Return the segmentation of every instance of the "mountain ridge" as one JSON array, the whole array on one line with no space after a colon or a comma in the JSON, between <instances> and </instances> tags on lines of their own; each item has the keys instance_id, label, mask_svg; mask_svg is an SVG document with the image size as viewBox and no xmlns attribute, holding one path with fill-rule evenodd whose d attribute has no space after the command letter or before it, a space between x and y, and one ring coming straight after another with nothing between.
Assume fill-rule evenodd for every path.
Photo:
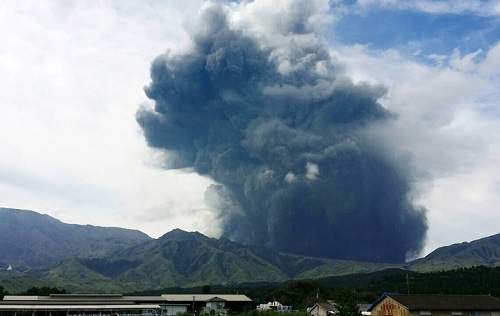
<instances>
[{"instance_id":1,"label":"mountain ridge","mask_svg":"<svg viewBox=\"0 0 500 316\"><path fill-rule=\"evenodd\" d=\"M0 264L7 265L9 260L17 260L22 268L17 271L0 271L0 283L10 291L22 291L26 284L45 284L62 287L71 292L90 293L98 291L102 293L156 290L163 288L200 286L205 284L230 285L248 283L282 282L293 279L318 279L327 277L368 273L390 269L403 269L409 271L427 272L482 265L494 267L500 265L500 234L487 237L467 243L459 243L437 249L425 257L410 262L399 264L386 264L328 259L275 252L262 247L238 244L226 238L210 238L198 232L187 232L180 229L175 229L156 239L151 238L145 234L137 231L116 228L109 231L101 227L101 234L112 239L100 238L86 239L90 232L95 232L91 225L84 225L65 224L48 216L38 216L34 213L22 213L31 215L27 224L16 228L21 232L27 232L26 226L39 232L37 236L59 238L61 234L46 234L47 227L35 221L49 222L48 227L66 232L69 226L73 232L83 231L83 237L66 240L67 243L76 242L80 247L73 245L69 247L63 245L62 249L76 251L76 255L55 253L53 258L45 258L46 264L31 267L23 261L28 250L19 251L19 257L7 257L4 252L0 251ZM4 247L4 239L6 232L0 229L0 250ZM7 218L5 214L16 210L5 211L0 208L0 220ZM0 228L7 223L20 225L19 221L0 221ZM126 236L127 242L114 240L121 236ZM48 257L53 246L44 249ZM97 246L101 252L88 251ZM82 241L90 244L82 246ZM104 244L111 241L111 246ZM21 240L27 237L17 237ZM34 244L28 244L28 249ZM118 232L114 236L111 232Z\"/></svg>"},{"instance_id":2,"label":"mountain ridge","mask_svg":"<svg viewBox=\"0 0 500 316\"><path fill-rule=\"evenodd\" d=\"M483 265L493 267L500 266L500 233L482 238L473 241L457 243L451 245L438 248L422 258L413 261L411 266L413 270L418 271L427 272L477 266Z\"/></svg>"},{"instance_id":3,"label":"mountain ridge","mask_svg":"<svg viewBox=\"0 0 500 316\"><path fill-rule=\"evenodd\" d=\"M104 227L88 225L67 224L46 214L41 214L33 211L4 208L0 208L0 263L5 263L9 261L23 262L32 267L40 267L54 264L65 258L82 256L89 257L102 257L129 247L153 239L144 233L137 230L133 230L116 227Z\"/></svg>"}]
</instances>

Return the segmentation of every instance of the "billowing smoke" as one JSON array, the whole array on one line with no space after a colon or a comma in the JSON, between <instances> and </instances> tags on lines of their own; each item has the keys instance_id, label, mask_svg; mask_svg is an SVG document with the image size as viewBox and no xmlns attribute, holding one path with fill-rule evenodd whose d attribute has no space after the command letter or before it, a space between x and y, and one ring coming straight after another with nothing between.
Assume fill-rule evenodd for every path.
<instances>
[{"instance_id":1,"label":"billowing smoke","mask_svg":"<svg viewBox=\"0 0 500 316\"><path fill-rule=\"evenodd\" d=\"M412 205L409 195L411 188L410 177L386 157L373 143L364 140L362 131L372 124L396 119L376 101L386 93L383 87L354 83L342 74L322 39L312 31L318 19L311 1L287 1L286 17L274 23L273 35L266 36L258 26L245 24L240 15L235 14L235 5L208 4L204 6L198 27L191 32L193 44L189 52L175 55L167 53L156 58L151 67L151 83L145 90L148 97L154 101L154 109L141 108L136 115L150 146L168 151L168 168L192 168L197 173L210 177L218 183L207 190L206 199L221 215L223 235L237 242L266 246L279 251L306 255L377 262L403 262L409 253L419 253L427 230L425 211Z\"/></svg>"}]
</instances>

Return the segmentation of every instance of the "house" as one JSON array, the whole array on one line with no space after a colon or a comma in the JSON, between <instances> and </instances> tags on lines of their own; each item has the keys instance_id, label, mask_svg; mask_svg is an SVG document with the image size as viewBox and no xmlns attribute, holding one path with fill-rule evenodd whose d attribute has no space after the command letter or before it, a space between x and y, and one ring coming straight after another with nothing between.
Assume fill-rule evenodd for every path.
<instances>
[{"instance_id":1,"label":"house","mask_svg":"<svg viewBox=\"0 0 500 316\"><path fill-rule=\"evenodd\" d=\"M217 307L217 304L228 312L235 313L255 309L255 304L251 299L244 295L238 294L163 294L162 297L164 301L172 303L189 305L188 312L199 314L200 311L205 311L207 307ZM218 308L213 308L214 312Z\"/></svg>"},{"instance_id":2,"label":"house","mask_svg":"<svg viewBox=\"0 0 500 316\"><path fill-rule=\"evenodd\" d=\"M371 312L368 311L369 307L370 309L371 304L357 304L360 312L361 312L362 315L367 316L371 316Z\"/></svg>"},{"instance_id":3,"label":"house","mask_svg":"<svg viewBox=\"0 0 500 316\"><path fill-rule=\"evenodd\" d=\"M280 313L294 312L296 310L293 310L293 306L286 305L282 305L281 303L277 301L273 301L266 304L260 304L255 308L259 311L274 310Z\"/></svg>"},{"instance_id":4,"label":"house","mask_svg":"<svg viewBox=\"0 0 500 316\"><path fill-rule=\"evenodd\" d=\"M331 316L335 314L336 310L335 306L333 304L327 303L316 303L313 307L309 309L309 315L312 316Z\"/></svg>"},{"instance_id":5,"label":"house","mask_svg":"<svg viewBox=\"0 0 500 316\"><path fill-rule=\"evenodd\" d=\"M164 316L175 316L179 314L182 314L187 313L189 305L185 304L178 304L172 303L174 304L160 304L161 310L161 315Z\"/></svg>"},{"instance_id":6,"label":"house","mask_svg":"<svg viewBox=\"0 0 500 316\"><path fill-rule=\"evenodd\" d=\"M283 306L282 305L281 303L277 301L272 301L274 302L269 302L266 304L259 304L256 309L260 311L264 311L274 309L272 310L276 310L279 306Z\"/></svg>"},{"instance_id":7,"label":"house","mask_svg":"<svg viewBox=\"0 0 500 316\"><path fill-rule=\"evenodd\" d=\"M295 312L295 309L294 311L293 306L289 305L280 305L282 306L277 306L276 311L279 313L284 313Z\"/></svg>"},{"instance_id":8,"label":"house","mask_svg":"<svg viewBox=\"0 0 500 316\"><path fill-rule=\"evenodd\" d=\"M329 301L326 303L316 303L312 308L308 309L309 315L312 316L330 316L334 315L337 311L337 309L336 309L333 301ZM367 316L372 314L366 310L372 305L368 304L357 304L358 307L361 314Z\"/></svg>"},{"instance_id":9,"label":"house","mask_svg":"<svg viewBox=\"0 0 500 316\"><path fill-rule=\"evenodd\" d=\"M372 316L500 316L500 300L490 295L446 295L424 294L397 294L385 293L372 304L368 311L371 311Z\"/></svg>"},{"instance_id":10,"label":"house","mask_svg":"<svg viewBox=\"0 0 500 316\"><path fill-rule=\"evenodd\" d=\"M205 301L207 305L201 310L205 313L212 314L227 314L228 310L225 307L226 300L222 298L217 297L213 297Z\"/></svg>"}]
</instances>

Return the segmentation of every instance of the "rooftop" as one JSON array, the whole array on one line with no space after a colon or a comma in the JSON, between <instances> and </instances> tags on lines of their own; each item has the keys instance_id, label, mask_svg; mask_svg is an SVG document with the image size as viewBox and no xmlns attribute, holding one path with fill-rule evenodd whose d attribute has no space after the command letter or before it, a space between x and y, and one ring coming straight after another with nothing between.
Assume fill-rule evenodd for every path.
<instances>
[{"instance_id":1,"label":"rooftop","mask_svg":"<svg viewBox=\"0 0 500 316\"><path fill-rule=\"evenodd\" d=\"M465 311L468 310L472 311L483 310L500 310L500 300L490 295L454 295L432 294L402 294L386 293L373 303L369 310L371 310L386 297L390 297L406 307L410 310L461 310Z\"/></svg>"}]
</instances>

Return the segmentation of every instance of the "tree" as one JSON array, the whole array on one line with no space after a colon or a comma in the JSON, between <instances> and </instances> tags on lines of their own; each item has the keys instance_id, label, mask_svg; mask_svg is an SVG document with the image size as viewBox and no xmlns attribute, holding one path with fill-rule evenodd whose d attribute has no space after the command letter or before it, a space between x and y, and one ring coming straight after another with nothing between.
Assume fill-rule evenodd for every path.
<instances>
[{"instance_id":1,"label":"tree","mask_svg":"<svg viewBox=\"0 0 500 316\"><path fill-rule=\"evenodd\" d=\"M354 296L351 292L346 290L339 293L335 302L334 305L337 311L336 316L360 316L362 315L357 304Z\"/></svg>"},{"instance_id":2,"label":"tree","mask_svg":"<svg viewBox=\"0 0 500 316\"><path fill-rule=\"evenodd\" d=\"M51 294L67 294L67 291L64 289L61 290L57 288L53 287L44 286L40 288L36 287L32 287L25 291L20 293L20 295L40 295L47 296Z\"/></svg>"},{"instance_id":3,"label":"tree","mask_svg":"<svg viewBox=\"0 0 500 316\"><path fill-rule=\"evenodd\" d=\"M6 290L5 292L3 286L0 285L0 300L3 300L4 296L9 294Z\"/></svg>"},{"instance_id":4,"label":"tree","mask_svg":"<svg viewBox=\"0 0 500 316\"><path fill-rule=\"evenodd\" d=\"M211 294L211 285L204 285L202 288L202 294Z\"/></svg>"}]
</instances>

